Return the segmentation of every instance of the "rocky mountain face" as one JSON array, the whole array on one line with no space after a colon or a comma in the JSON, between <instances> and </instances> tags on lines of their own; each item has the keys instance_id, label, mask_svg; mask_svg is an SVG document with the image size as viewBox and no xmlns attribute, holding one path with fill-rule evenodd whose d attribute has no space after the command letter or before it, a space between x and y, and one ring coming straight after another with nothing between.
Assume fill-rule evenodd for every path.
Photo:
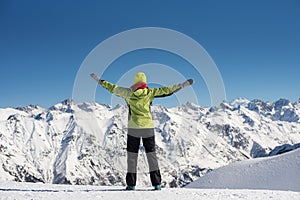
<instances>
[{"instance_id":1,"label":"rocky mountain face","mask_svg":"<svg viewBox=\"0 0 300 200\"><path fill-rule=\"evenodd\" d=\"M123 105L112 107L95 103L74 103L70 100L66 100L47 109L32 105L20 108L10 108L0 109L0 180L8 180L65 184L118 185L125 185L126 165L126 142L127 107ZM300 101L293 103L284 99L271 103L257 100L238 99L230 103L224 102L218 107L206 108L191 103L171 108L167 108L160 106L152 106L152 112L154 121L157 147L157 152L164 185L168 187L178 187L186 185L209 171L236 161L278 154L280 146L288 145L297 147L300 140ZM150 186L146 154L141 144L138 163L138 186Z\"/></svg>"}]
</instances>

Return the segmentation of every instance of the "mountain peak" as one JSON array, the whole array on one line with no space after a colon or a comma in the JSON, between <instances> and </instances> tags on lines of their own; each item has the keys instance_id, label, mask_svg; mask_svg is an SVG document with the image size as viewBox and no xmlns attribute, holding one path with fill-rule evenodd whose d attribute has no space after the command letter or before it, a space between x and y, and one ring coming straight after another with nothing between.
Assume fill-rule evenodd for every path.
<instances>
[{"instance_id":1,"label":"mountain peak","mask_svg":"<svg viewBox=\"0 0 300 200\"><path fill-rule=\"evenodd\" d=\"M279 100L275 102L275 108L274 106L275 110L280 110L283 108L281 107L288 106L292 103L289 101L289 100L281 98L280 100L279 98Z\"/></svg>"},{"instance_id":2,"label":"mountain peak","mask_svg":"<svg viewBox=\"0 0 300 200\"><path fill-rule=\"evenodd\" d=\"M36 110L42 108L37 105L29 104L28 106L18 107L16 109L21 111L30 112L34 110Z\"/></svg>"},{"instance_id":3,"label":"mountain peak","mask_svg":"<svg viewBox=\"0 0 300 200\"><path fill-rule=\"evenodd\" d=\"M238 107L243 105L244 107L246 105L251 101L245 98L240 98L242 97L238 98L234 100L231 102L230 103L233 107L238 108Z\"/></svg>"},{"instance_id":4,"label":"mountain peak","mask_svg":"<svg viewBox=\"0 0 300 200\"><path fill-rule=\"evenodd\" d=\"M68 113L72 113L75 111L72 108L72 107L74 104L73 100L69 99L65 99L65 100L49 108L49 110L56 111L66 112Z\"/></svg>"},{"instance_id":5,"label":"mountain peak","mask_svg":"<svg viewBox=\"0 0 300 200\"><path fill-rule=\"evenodd\" d=\"M70 106L74 104L74 101L71 99L68 98L61 102L63 105L65 105L69 106L70 104Z\"/></svg>"}]
</instances>

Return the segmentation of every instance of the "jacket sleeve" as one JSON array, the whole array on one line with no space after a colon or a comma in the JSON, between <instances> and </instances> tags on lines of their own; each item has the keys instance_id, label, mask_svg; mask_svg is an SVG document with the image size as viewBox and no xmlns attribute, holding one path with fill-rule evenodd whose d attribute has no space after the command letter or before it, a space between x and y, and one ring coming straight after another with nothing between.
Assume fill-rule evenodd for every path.
<instances>
[{"instance_id":1,"label":"jacket sleeve","mask_svg":"<svg viewBox=\"0 0 300 200\"><path fill-rule=\"evenodd\" d=\"M100 80L99 84L111 93L115 94L117 96L121 97L125 99L128 97L129 97L130 93L131 93L131 89L118 86L109 82L104 80Z\"/></svg>"},{"instance_id":2,"label":"jacket sleeve","mask_svg":"<svg viewBox=\"0 0 300 200\"><path fill-rule=\"evenodd\" d=\"M153 94L153 97L162 97L169 96L176 92L182 88L181 84L176 84L176 85L164 87L157 88L153 88L149 89L152 90Z\"/></svg>"}]
</instances>

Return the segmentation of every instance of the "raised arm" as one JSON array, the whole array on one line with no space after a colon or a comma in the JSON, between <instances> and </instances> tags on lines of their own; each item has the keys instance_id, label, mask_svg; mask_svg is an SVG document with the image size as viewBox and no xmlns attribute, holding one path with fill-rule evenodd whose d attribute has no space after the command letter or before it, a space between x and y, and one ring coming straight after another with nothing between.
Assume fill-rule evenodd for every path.
<instances>
[{"instance_id":1,"label":"raised arm","mask_svg":"<svg viewBox=\"0 0 300 200\"><path fill-rule=\"evenodd\" d=\"M183 88L188 86L192 85L194 81L191 79L188 80L183 83L179 84L178 84L171 86L156 88L149 89L153 92L153 96L156 97L162 97L169 96Z\"/></svg>"},{"instance_id":2,"label":"raised arm","mask_svg":"<svg viewBox=\"0 0 300 200\"><path fill-rule=\"evenodd\" d=\"M115 95L126 99L127 98L128 98L131 93L131 89L130 88L126 88L118 86L109 82L104 80L101 80L93 73L92 72L91 77L103 87L111 93L115 94Z\"/></svg>"}]
</instances>

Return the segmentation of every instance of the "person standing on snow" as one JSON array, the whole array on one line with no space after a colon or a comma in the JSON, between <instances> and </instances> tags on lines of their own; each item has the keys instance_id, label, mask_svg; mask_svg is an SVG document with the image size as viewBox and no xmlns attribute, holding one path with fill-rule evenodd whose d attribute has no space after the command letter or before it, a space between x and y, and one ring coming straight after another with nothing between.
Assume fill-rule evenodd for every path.
<instances>
[{"instance_id":1,"label":"person standing on snow","mask_svg":"<svg viewBox=\"0 0 300 200\"><path fill-rule=\"evenodd\" d=\"M129 88L121 87L104 80L99 79L96 74L92 73L90 76L111 93L123 98L126 102L129 108L127 143L127 166L126 183L127 185L126 190L134 190L136 185L137 173L137 164L138 152L141 138L142 138L146 153L149 167L151 183L155 190L161 190L161 176L156 155L155 147L154 126L150 107L154 98L169 96L183 88L193 84L193 80L190 79L181 84L177 84L172 86L156 88L148 88L146 82L146 76L143 72L139 72L134 77L134 84Z\"/></svg>"}]
</instances>

